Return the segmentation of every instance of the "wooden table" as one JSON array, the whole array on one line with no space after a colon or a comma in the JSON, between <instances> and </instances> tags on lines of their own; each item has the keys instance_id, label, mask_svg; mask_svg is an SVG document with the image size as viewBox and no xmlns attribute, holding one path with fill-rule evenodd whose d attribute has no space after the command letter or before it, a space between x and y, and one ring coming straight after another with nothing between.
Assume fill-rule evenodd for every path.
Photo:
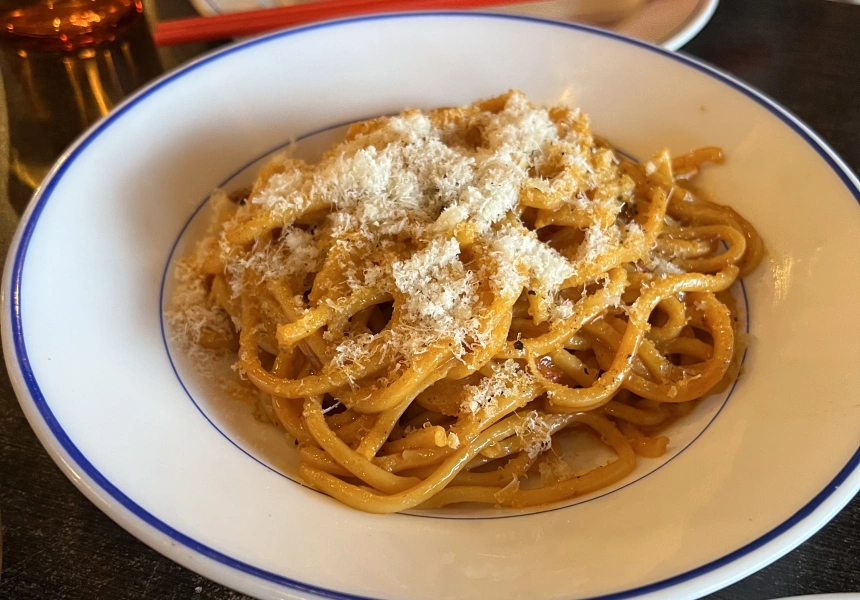
<instances>
[{"instance_id":1,"label":"wooden table","mask_svg":"<svg viewBox=\"0 0 860 600\"><path fill-rule=\"evenodd\" d=\"M4 370L0 382L0 509L3 526L3 564L0 598L12 600L58 600L62 599L153 600L240 599L245 597L217 585L160 556L120 528L79 493L52 462L25 421ZM817 0L723 0L710 25L682 51L712 63L754 85L790 109L826 139L857 173L860 169L860 6ZM860 592L860 496L820 532L776 563L709 597L722 600L761 600L795 595L832 592ZM18 217L5 192L0 200L0 244L4 254ZM155 8L160 18L193 13L184 0L160 0ZM181 50L167 57L170 62L200 51L200 47ZM0 153L6 154L7 140L1 140ZM855 297L846 303L847 308L858 301Z\"/></svg>"}]
</instances>

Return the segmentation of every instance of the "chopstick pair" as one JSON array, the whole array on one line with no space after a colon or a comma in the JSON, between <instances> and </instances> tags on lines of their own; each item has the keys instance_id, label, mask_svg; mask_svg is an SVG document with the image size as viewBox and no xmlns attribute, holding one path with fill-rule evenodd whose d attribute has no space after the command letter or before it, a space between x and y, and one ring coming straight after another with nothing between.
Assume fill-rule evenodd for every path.
<instances>
[{"instance_id":1,"label":"chopstick pair","mask_svg":"<svg viewBox=\"0 0 860 600\"><path fill-rule=\"evenodd\" d=\"M153 36L156 45L161 47L196 42L210 41L255 35L282 28L327 20L375 13L404 12L431 10L468 10L496 6L536 2L542 0L329 0L324 2L309 3L206 17L200 17L168 21L157 24Z\"/></svg>"}]
</instances>

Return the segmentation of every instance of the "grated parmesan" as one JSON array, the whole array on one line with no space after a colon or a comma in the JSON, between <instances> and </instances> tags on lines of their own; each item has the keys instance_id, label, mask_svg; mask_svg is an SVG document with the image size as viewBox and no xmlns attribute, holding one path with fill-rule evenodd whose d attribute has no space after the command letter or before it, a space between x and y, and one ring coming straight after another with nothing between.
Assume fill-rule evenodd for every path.
<instances>
[{"instance_id":1,"label":"grated parmesan","mask_svg":"<svg viewBox=\"0 0 860 600\"><path fill-rule=\"evenodd\" d=\"M542 459L538 466L541 481L544 486L552 485L572 478L575 474L569 464L563 458L550 455Z\"/></svg>"},{"instance_id":2,"label":"grated parmesan","mask_svg":"<svg viewBox=\"0 0 860 600\"><path fill-rule=\"evenodd\" d=\"M455 238L444 241L435 239L426 247L406 260L392 264L392 273L396 287L404 296L402 309L405 313L404 326L420 339L420 345L427 345L430 340L452 337L457 348L461 348L468 338L477 339L481 337L480 322L474 311L478 300L478 279L474 273L467 270L459 258L460 246Z\"/></svg>"},{"instance_id":3,"label":"grated parmesan","mask_svg":"<svg viewBox=\"0 0 860 600\"><path fill-rule=\"evenodd\" d=\"M461 413L476 414L480 411L484 411L487 417L491 417L498 398L509 393L518 394L533 381L533 377L513 359L491 365L492 375L484 378L477 384L464 387L465 395L460 407Z\"/></svg>"},{"instance_id":4,"label":"grated parmesan","mask_svg":"<svg viewBox=\"0 0 860 600\"><path fill-rule=\"evenodd\" d=\"M664 258L654 253L649 253L642 262L642 265L651 272L658 275L677 274L684 274L687 272L678 266L669 259Z\"/></svg>"},{"instance_id":5,"label":"grated parmesan","mask_svg":"<svg viewBox=\"0 0 860 600\"><path fill-rule=\"evenodd\" d=\"M530 458L534 458L551 448L552 444L552 428L537 411L530 411L525 417L522 424L518 425L515 430L516 434L520 439L524 446L524 450Z\"/></svg>"},{"instance_id":6,"label":"grated parmesan","mask_svg":"<svg viewBox=\"0 0 860 600\"><path fill-rule=\"evenodd\" d=\"M199 356L201 360L206 358L200 346L202 335L206 331L225 337L232 335L231 321L225 312L212 301L204 284L204 280L199 275L199 266L192 260L177 261L175 268L176 288L170 310L165 313L173 339L182 344L185 350Z\"/></svg>"},{"instance_id":7,"label":"grated parmesan","mask_svg":"<svg viewBox=\"0 0 860 600\"><path fill-rule=\"evenodd\" d=\"M415 110L361 124L313 166L282 153L263 169L247 201L225 220L216 251L234 300L249 288L288 278L294 288L310 281L334 251L340 282L328 276L315 296L306 297L308 288L294 290L296 315L324 302L338 309L350 294L369 287L390 291L395 296L396 325L373 334L323 330L323 339L335 345L331 365L341 367L367 360L371 347L404 367L433 345L446 344L456 358L484 345L490 334L485 328L486 294L480 283L489 279L491 291L509 301L516 299L526 285L541 296L534 308L536 322L569 318L574 304L559 298L559 289L584 265L644 236L635 224L623 229L614 220L635 184L620 172L614 151L596 146L585 117L576 110L567 110L563 122L552 119L549 110L533 106L520 91L511 91L491 110L454 109L454 121ZM578 248L561 253L516 219L524 192L537 189L560 198L567 208L593 217ZM235 244L232 234L237 228L265 219L284 223L271 234ZM491 260L465 265L460 240L490 249ZM296 218L314 213L313 226L297 226ZM464 132L471 127L480 133L467 143ZM484 400L470 400L473 412L484 406ZM207 307L200 297L189 301Z\"/></svg>"},{"instance_id":8,"label":"grated parmesan","mask_svg":"<svg viewBox=\"0 0 860 600\"><path fill-rule=\"evenodd\" d=\"M568 319L574 314L575 308L574 303L568 299L562 300L554 303L550 310L550 319L554 322ZM620 301L620 295L617 300Z\"/></svg>"},{"instance_id":9,"label":"grated parmesan","mask_svg":"<svg viewBox=\"0 0 860 600\"><path fill-rule=\"evenodd\" d=\"M280 234L278 241L262 244L256 240L249 250L243 251L227 244L226 235L222 234L220 242L221 256L226 276L234 298L241 294L246 283L254 285L271 280L277 280L289 275L304 274L316 271L321 264L321 254L314 242L313 236L306 231L291 226Z\"/></svg>"},{"instance_id":10,"label":"grated parmesan","mask_svg":"<svg viewBox=\"0 0 860 600\"><path fill-rule=\"evenodd\" d=\"M491 247L501 262L510 266L499 274L507 283L499 282L498 286L507 289L513 286L521 288L525 280L531 281L533 286L543 290L555 290L568 278L574 274L574 269L568 260L550 246L540 241L535 233L522 227L512 226L503 226L491 239ZM516 278L511 282L511 275L515 269L520 274L521 280Z\"/></svg>"},{"instance_id":11,"label":"grated parmesan","mask_svg":"<svg viewBox=\"0 0 860 600\"><path fill-rule=\"evenodd\" d=\"M282 172L278 172L270 176L265 185L252 195L251 202L278 214L282 214L289 210L301 210L307 203L306 197L302 193L306 180L307 170L299 168L288 168ZM273 163L287 162L291 166L299 164L295 161L284 160L284 155L273 158Z\"/></svg>"}]
</instances>

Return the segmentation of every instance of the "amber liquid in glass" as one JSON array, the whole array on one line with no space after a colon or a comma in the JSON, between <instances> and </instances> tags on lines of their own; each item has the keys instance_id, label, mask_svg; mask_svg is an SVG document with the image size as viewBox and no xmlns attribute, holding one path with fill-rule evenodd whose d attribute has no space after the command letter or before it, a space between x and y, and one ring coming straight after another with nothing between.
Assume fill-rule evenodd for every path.
<instances>
[{"instance_id":1,"label":"amber liquid in glass","mask_svg":"<svg viewBox=\"0 0 860 600\"><path fill-rule=\"evenodd\" d=\"M141 0L100 0L18 1L0 0L0 61L6 94L10 133L10 186L20 183L31 189L39 183L55 160L83 130L104 115L126 96L162 71L144 16Z\"/></svg>"}]
</instances>

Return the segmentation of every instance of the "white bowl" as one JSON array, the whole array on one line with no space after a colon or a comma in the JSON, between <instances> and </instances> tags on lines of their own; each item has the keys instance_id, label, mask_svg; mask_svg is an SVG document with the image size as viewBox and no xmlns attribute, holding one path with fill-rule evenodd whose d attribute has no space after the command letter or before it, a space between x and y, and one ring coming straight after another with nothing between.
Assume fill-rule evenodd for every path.
<instances>
[{"instance_id":1,"label":"white bowl","mask_svg":"<svg viewBox=\"0 0 860 600\"><path fill-rule=\"evenodd\" d=\"M170 74L133 97L90 130L58 163L31 203L8 256L3 284L3 348L13 383L32 427L52 456L83 493L127 530L172 559L233 588L264 598L690 598L718 589L760 568L803 541L845 505L860 487L860 412L855 391L860 387L860 313L853 308L860 293L858 181L818 137L784 110L741 83L694 60L605 32L567 24L496 15L430 13L368 17L279 33L224 49ZM298 145L308 155L330 140L331 126L402 109L457 104L500 93L515 86L541 103L569 101L591 113L595 130L635 157L667 145L679 153L701 145L720 145L729 157L725 165L707 171L702 184L719 199L737 208L759 228L770 250L764 265L745 282L751 337L744 373L730 397L713 398L677 433L667 458L646 462L616 489L526 514L484 511L377 516L359 513L289 480L292 456L279 435L222 398L214 397L163 341L161 303L169 257L194 237L200 205L214 187L247 182L259 160L291 139L326 130Z\"/></svg>"}]
</instances>

